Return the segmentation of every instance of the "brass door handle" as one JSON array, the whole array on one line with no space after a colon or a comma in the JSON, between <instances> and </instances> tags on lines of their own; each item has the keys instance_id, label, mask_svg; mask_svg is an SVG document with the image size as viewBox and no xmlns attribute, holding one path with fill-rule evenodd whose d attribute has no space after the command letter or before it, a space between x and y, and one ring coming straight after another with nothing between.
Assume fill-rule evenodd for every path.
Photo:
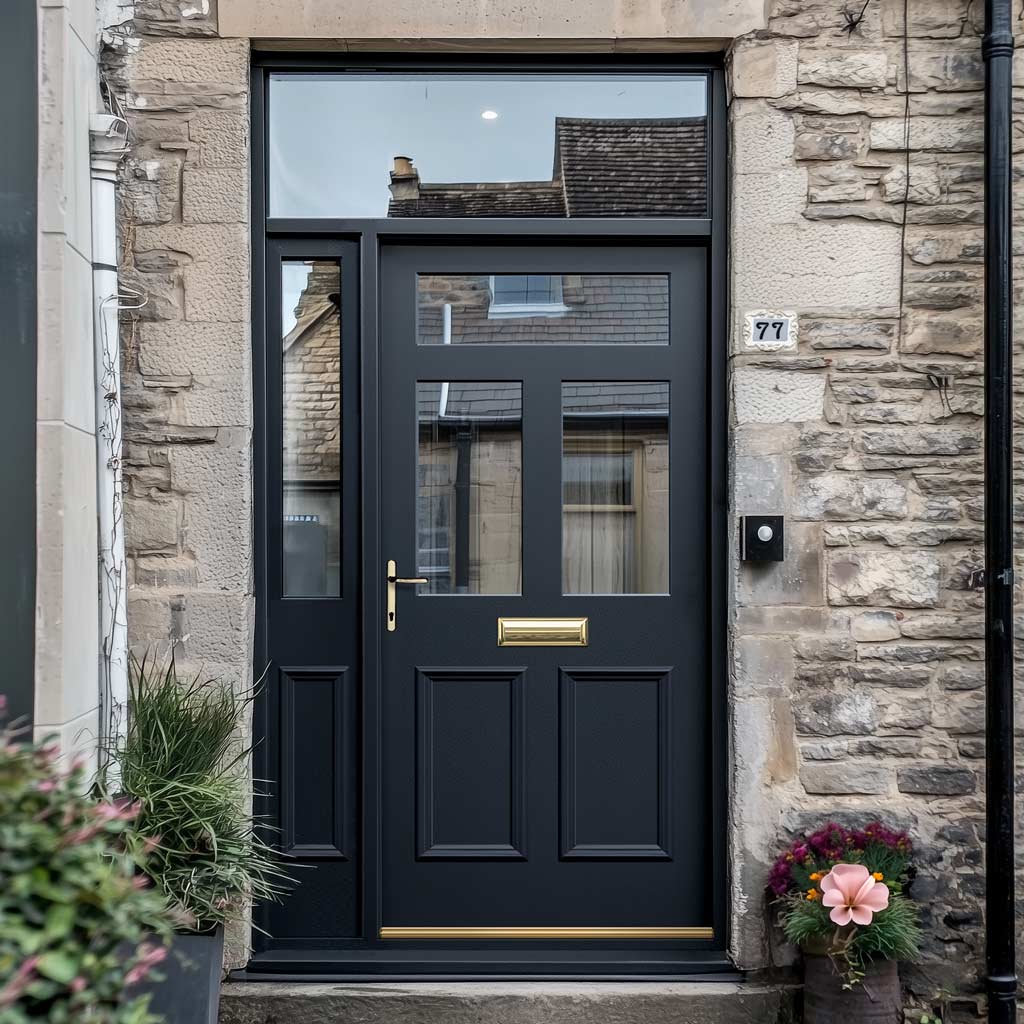
<instances>
[{"instance_id":1,"label":"brass door handle","mask_svg":"<svg viewBox=\"0 0 1024 1024\"><path fill-rule=\"evenodd\" d=\"M388 560L386 573L387 593L387 606L386 627L387 631L392 632L396 630L396 604L397 584L410 585L429 584L429 579L421 577L397 577L397 568L395 560Z\"/></svg>"}]
</instances>

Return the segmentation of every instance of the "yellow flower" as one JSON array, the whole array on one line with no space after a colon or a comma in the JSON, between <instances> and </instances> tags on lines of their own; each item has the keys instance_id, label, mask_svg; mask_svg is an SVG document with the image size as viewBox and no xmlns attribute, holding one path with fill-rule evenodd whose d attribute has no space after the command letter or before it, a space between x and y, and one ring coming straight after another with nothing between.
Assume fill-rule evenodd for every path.
<instances>
[{"instance_id":1,"label":"yellow flower","mask_svg":"<svg viewBox=\"0 0 1024 1024\"><path fill-rule=\"evenodd\" d=\"M883 873L879 872L874 872L872 876L876 882L881 882L884 877Z\"/></svg>"},{"instance_id":2,"label":"yellow flower","mask_svg":"<svg viewBox=\"0 0 1024 1024\"><path fill-rule=\"evenodd\" d=\"M819 898L819 894L817 889L813 887L807 891L806 898L809 901L814 901Z\"/></svg>"},{"instance_id":3,"label":"yellow flower","mask_svg":"<svg viewBox=\"0 0 1024 1024\"><path fill-rule=\"evenodd\" d=\"M821 873L817 872L814 872L809 875L810 880L817 881L821 879L822 877Z\"/></svg>"}]
</instances>

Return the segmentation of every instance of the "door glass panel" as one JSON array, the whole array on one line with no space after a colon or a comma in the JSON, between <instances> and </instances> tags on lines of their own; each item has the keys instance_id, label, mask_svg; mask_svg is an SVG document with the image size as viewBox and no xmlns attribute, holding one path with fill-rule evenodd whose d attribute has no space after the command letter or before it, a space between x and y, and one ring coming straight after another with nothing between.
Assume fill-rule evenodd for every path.
<instances>
[{"instance_id":1,"label":"door glass panel","mask_svg":"<svg viewBox=\"0 0 1024 1024\"><path fill-rule=\"evenodd\" d=\"M664 345L669 342L669 278L667 274L558 273L554 274L420 274L417 280L417 340L420 345L461 344L627 344Z\"/></svg>"},{"instance_id":2,"label":"door glass panel","mask_svg":"<svg viewBox=\"0 0 1024 1024\"><path fill-rule=\"evenodd\" d=\"M336 260L284 260L281 267L282 307L283 408L283 594L287 597L340 597L341 503L341 388L340 263Z\"/></svg>"},{"instance_id":3,"label":"door glass panel","mask_svg":"<svg viewBox=\"0 0 1024 1024\"><path fill-rule=\"evenodd\" d=\"M522 385L518 382L417 382L418 441L417 494L417 574L430 580L418 592L432 594L521 594L522 430Z\"/></svg>"},{"instance_id":4,"label":"door glass panel","mask_svg":"<svg viewBox=\"0 0 1024 1024\"><path fill-rule=\"evenodd\" d=\"M408 217L700 217L707 216L707 92L705 76L650 73L575 74L529 73L273 73L270 80L268 114L269 213L272 217L363 218Z\"/></svg>"},{"instance_id":5,"label":"door glass panel","mask_svg":"<svg viewBox=\"0 0 1024 1024\"><path fill-rule=\"evenodd\" d=\"M562 477L563 539L563 591L567 594L667 593L669 573L669 445L668 441L669 385L665 382L565 382L562 386L563 432Z\"/></svg>"}]
</instances>

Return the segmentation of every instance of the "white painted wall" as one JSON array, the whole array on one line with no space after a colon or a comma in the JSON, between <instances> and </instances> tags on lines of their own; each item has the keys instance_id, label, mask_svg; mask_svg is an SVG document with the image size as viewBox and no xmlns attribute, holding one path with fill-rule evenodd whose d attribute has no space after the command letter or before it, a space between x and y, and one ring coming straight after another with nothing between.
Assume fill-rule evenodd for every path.
<instances>
[{"instance_id":1,"label":"white painted wall","mask_svg":"<svg viewBox=\"0 0 1024 1024\"><path fill-rule=\"evenodd\" d=\"M92 313L92 276L89 115L99 107L96 64L96 24L93 0L39 0L39 217L37 442L37 544L35 736L57 735L64 751L93 754L97 735L98 615L96 463Z\"/></svg>"}]
</instances>

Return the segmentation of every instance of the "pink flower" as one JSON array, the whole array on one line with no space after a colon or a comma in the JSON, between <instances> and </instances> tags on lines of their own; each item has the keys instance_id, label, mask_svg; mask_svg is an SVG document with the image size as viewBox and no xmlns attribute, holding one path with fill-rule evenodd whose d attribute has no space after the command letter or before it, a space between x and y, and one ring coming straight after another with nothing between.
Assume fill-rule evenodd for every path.
<instances>
[{"instance_id":1,"label":"pink flower","mask_svg":"<svg viewBox=\"0 0 1024 1024\"><path fill-rule=\"evenodd\" d=\"M874 913L887 909L889 902L889 888L874 878L863 864L835 864L829 873L821 880L822 902L824 906L832 908L830 918L837 925L841 927L852 923L863 926L870 924Z\"/></svg>"}]
</instances>

